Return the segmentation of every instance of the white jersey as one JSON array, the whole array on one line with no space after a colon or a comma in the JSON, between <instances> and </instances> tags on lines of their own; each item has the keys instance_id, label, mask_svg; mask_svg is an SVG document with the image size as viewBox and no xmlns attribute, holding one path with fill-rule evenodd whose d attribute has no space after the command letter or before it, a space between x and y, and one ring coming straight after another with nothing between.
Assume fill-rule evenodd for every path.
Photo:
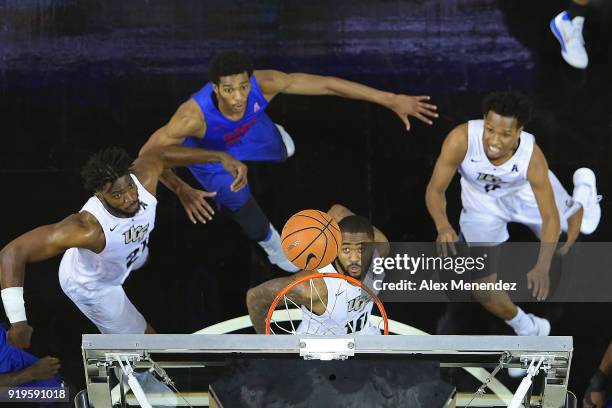
<instances>
[{"instance_id":1,"label":"white jersey","mask_svg":"<svg viewBox=\"0 0 612 408\"><path fill-rule=\"evenodd\" d=\"M133 217L121 218L114 216L108 212L100 200L96 196L91 197L80 211L87 211L95 217L101 226L105 237L105 247L99 254L90 250L81 248L71 248L66 251L62 259L59 272L61 285L64 290L71 287L77 286L88 291L96 290L108 287L121 285L133 269L137 269L143 265L148 255L148 244L149 236L154 227L157 201L155 197L145 189L135 176L131 175L137 188L140 206L137 212Z\"/></svg>"},{"instance_id":2,"label":"white jersey","mask_svg":"<svg viewBox=\"0 0 612 408\"><path fill-rule=\"evenodd\" d=\"M303 315L302 320L297 329L297 334L335 335L358 334L381 335L380 329L371 322L371 314L374 302L368 293L344 280L336 278L322 278L327 289L327 303L325 311L322 315L317 315L310 312L305 306L301 306ZM336 273L335 267L331 264L317 271L323 273ZM373 274L369 268L364 282L365 286L369 277Z\"/></svg>"},{"instance_id":3,"label":"white jersey","mask_svg":"<svg viewBox=\"0 0 612 408\"><path fill-rule=\"evenodd\" d=\"M484 150L483 142L484 120L473 120L468 122L468 149L466 155L459 168L461 176L462 196L463 201L470 198L468 192L481 193L494 198L503 197L518 191L529 184L527 177L527 173L535 142L534 136L526 132L521 132L519 146L510 159L500 166L496 166L490 162ZM480 203L475 202L473 207L478 207Z\"/></svg>"}]
</instances>

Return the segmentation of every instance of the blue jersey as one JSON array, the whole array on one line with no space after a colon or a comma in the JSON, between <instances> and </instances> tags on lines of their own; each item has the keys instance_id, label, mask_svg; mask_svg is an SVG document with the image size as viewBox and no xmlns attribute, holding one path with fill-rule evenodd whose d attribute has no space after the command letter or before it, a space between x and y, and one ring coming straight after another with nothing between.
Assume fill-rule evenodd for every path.
<instances>
[{"instance_id":1,"label":"blue jersey","mask_svg":"<svg viewBox=\"0 0 612 408\"><path fill-rule=\"evenodd\" d=\"M264 111L268 103L259 87L255 76L251 75L250 79L251 89L248 97L244 116L237 121L229 119L220 112L213 99L214 93L212 83L207 84L191 97L202 110L206 124L206 131L203 138L187 137L182 145L224 151L241 161L280 161L285 158L286 152L279 130ZM189 167L193 170L208 171L220 169L220 164L202 164Z\"/></svg>"},{"instance_id":2,"label":"blue jersey","mask_svg":"<svg viewBox=\"0 0 612 408\"><path fill-rule=\"evenodd\" d=\"M20 371L35 363L40 359L22 350L15 347L7 341L7 332L4 327L0 324L0 374L12 373ZM20 385L20 387L58 387L62 384L61 377L57 374L49 380L36 380Z\"/></svg>"}]
</instances>

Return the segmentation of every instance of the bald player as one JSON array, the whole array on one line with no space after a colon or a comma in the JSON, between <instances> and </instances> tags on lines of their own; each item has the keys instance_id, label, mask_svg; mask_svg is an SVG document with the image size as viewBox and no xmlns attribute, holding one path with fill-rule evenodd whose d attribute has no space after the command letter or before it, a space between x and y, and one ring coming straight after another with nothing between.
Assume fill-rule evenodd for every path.
<instances>
[{"instance_id":1,"label":"bald player","mask_svg":"<svg viewBox=\"0 0 612 408\"><path fill-rule=\"evenodd\" d=\"M296 333L324 335L341 335L350 333L369 334L380 334L379 328L372 323L370 317L374 302L368 293L344 280L335 278L322 278L302 283L288 292L287 297L302 309L304 315ZM372 266L372 258L380 256L386 256L389 251L388 239L365 218L354 214L344 206L336 204L327 213L338 222L342 237L341 249L336 259L329 265L319 270L320 273L340 273L362 281L370 289L373 277ZM290 277L273 279L247 291L247 308L256 333L265 333L265 317L272 302L279 292L295 280L314 271L301 271Z\"/></svg>"}]
</instances>

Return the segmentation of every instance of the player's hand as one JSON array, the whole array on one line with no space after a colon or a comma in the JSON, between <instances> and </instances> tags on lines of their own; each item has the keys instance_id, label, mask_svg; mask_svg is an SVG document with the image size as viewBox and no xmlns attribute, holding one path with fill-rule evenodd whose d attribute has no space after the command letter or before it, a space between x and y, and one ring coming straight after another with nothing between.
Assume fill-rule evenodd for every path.
<instances>
[{"instance_id":1,"label":"player's hand","mask_svg":"<svg viewBox=\"0 0 612 408\"><path fill-rule=\"evenodd\" d=\"M236 192L242 189L247 183L247 175L248 169L246 165L232 156L224 153L222 156L221 162L226 171L228 171L234 178L234 180L230 187L231 192Z\"/></svg>"},{"instance_id":2,"label":"player's hand","mask_svg":"<svg viewBox=\"0 0 612 408\"><path fill-rule=\"evenodd\" d=\"M589 392L589 396L585 395L583 403L583 408L604 408L607 396L605 391L595 391L591 392L587 390Z\"/></svg>"},{"instance_id":3,"label":"player's hand","mask_svg":"<svg viewBox=\"0 0 612 408\"><path fill-rule=\"evenodd\" d=\"M32 365L25 369L27 373L29 378L33 380L44 380L49 379L57 373L61 366L59 358L51 357L47 356L47 357L42 358Z\"/></svg>"},{"instance_id":4,"label":"player's hand","mask_svg":"<svg viewBox=\"0 0 612 408\"><path fill-rule=\"evenodd\" d=\"M389 108L395 112L405 124L406 130L410 130L411 124L410 126L409 116L415 117L425 123L431 125L432 121L428 118L436 118L440 115L436 112L437 106L424 102L430 100L430 96L412 96L399 94L394 96L390 105Z\"/></svg>"},{"instance_id":5,"label":"player's hand","mask_svg":"<svg viewBox=\"0 0 612 408\"><path fill-rule=\"evenodd\" d=\"M532 294L536 299L540 301L544 300L548 297L550 285L549 268L541 265L536 265L531 271L527 273L528 289L532 290Z\"/></svg>"},{"instance_id":6,"label":"player's hand","mask_svg":"<svg viewBox=\"0 0 612 408\"><path fill-rule=\"evenodd\" d=\"M26 349L30 347L32 332L33 334L33 329L26 321L22 321L13 323L7 333L7 337L9 342L15 347L22 349Z\"/></svg>"},{"instance_id":7,"label":"player's hand","mask_svg":"<svg viewBox=\"0 0 612 408\"><path fill-rule=\"evenodd\" d=\"M206 198L213 197L217 194L216 193L199 190L187 185L184 185L175 191L184 208L190 221L195 224L199 221L204 224L209 220L211 220L214 213L212 206L206 201Z\"/></svg>"},{"instance_id":8,"label":"player's hand","mask_svg":"<svg viewBox=\"0 0 612 408\"><path fill-rule=\"evenodd\" d=\"M457 252L454 244L458 238L456 231L449 225L438 229L438 235L436 241L436 247L438 255L443 257L447 257L451 253L456 256Z\"/></svg>"}]
</instances>

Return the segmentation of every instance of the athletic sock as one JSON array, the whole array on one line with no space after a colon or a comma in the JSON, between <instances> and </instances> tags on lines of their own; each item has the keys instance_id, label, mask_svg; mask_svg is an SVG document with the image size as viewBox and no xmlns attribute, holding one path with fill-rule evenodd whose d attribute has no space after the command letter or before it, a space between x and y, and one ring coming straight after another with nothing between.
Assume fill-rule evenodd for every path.
<instances>
[{"instance_id":1,"label":"athletic sock","mask_svg":"<svg viewBox=\"0 0 612 408\"><path fill-rule=\"evenodd\" d=\"M570 18L570 20L572 20L576 17L580 16L583 17L587 14L588 6L586 6L580 5L571 0L570 0L569 5L567 11Z\"/></svg>"},{"instance_id":2,"label":"athletic sock","mask_svg":"<svg viewBox=\"0 0 612 408\"><path fill-rule=\"evenodd\" d=\"M274 227L270 223L270 229L265 240L257 242L266 252L271 263L275 264L285 271L292 272L297 272L300 268L295 267L286 257L283 251L279 234Z\"/></svg>"},{"instance_id":3,"label":"athletic sock","mask_svg":"<svg viewBox=\"0 0 612 408\"><path fill-rule=\"evenodd\" d=\"M512 327L516 334L522 336L536 335L538 330L533 320L519 307L517 307L517 315L513 318L505 322L511 327Z\"/></svg>"}]
</instances>

